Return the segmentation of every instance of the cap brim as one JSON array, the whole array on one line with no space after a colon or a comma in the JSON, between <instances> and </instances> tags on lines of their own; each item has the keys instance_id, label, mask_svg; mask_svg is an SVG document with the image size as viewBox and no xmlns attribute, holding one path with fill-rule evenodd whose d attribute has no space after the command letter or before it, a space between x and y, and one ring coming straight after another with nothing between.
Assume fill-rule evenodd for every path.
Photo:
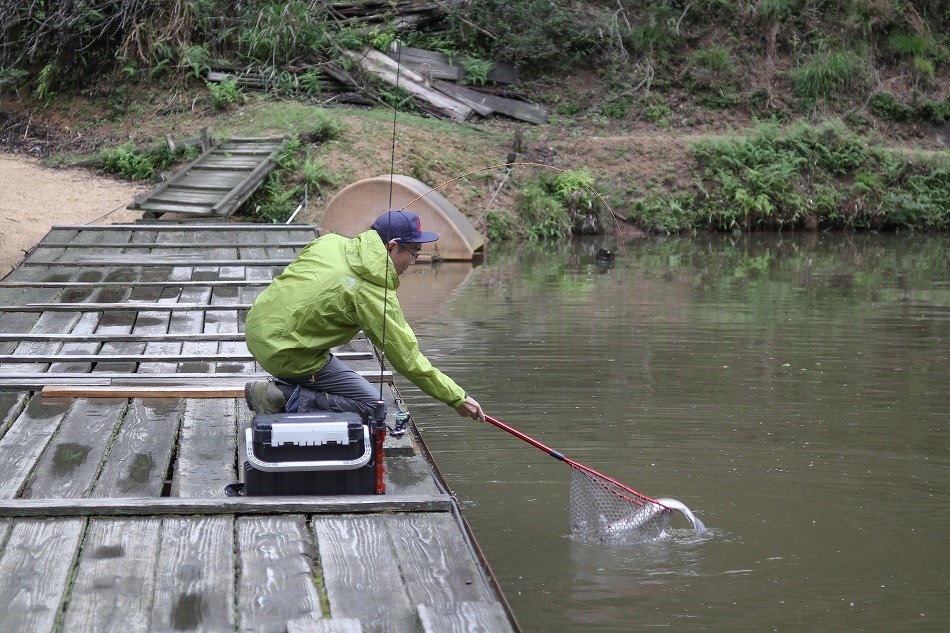
<instances>
[{"instance_id":1,"label":"cap brim","mask_svg":"<svg viewBox=\"0 0 950 633\"><path fill-rule=\"evenodd\" d=\"M430 232L422 231L420 237L411 241L414 243L427 243L434 242L440 239L440 235Z\"/></svg>"}]
</instances>

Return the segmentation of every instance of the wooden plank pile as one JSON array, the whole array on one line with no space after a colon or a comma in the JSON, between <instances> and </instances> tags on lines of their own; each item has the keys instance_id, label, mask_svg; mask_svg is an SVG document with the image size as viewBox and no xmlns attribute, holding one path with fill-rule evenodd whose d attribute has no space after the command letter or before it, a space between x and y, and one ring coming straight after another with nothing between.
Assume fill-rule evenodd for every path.
<instances>
[{"instance_id":1,"label":"wooden plank pile","mask_svg":"<svg viewBox=\"0 0 950 633\"><path fill-rule=\"evenodd\" d=\"M345 51L345 55L354 61L360 71L377 77L389 84L403 88L415 98L422 108L435 115L458 121L465 121L475 116L485 117L497 114L536 124L547 123L547 108L519 98L497 94L497 90L480 89L458 85L472 75L465 70L466 57L452 58L442 53L407 47L400 47L385 54L370 48L360 51ZM282 82L292 87L298 85L304 73L318 73L320 92L346 93L358 90L361 84L357 77L332 62L326 61L318 64L296 66L279 73L285 76ZM207 71L206 80L216 82L232 80L244 88L266 90L277 89L279 81L272 74L260 69L237 70L233 69ZM485 77L486 81L496 84L511 85L519 81L518 69L509 64L495 62ZM359 98L358 102L371 103L364 98ZM350 97L344 101L354 102Z\"/></svg>"}]
</instances>

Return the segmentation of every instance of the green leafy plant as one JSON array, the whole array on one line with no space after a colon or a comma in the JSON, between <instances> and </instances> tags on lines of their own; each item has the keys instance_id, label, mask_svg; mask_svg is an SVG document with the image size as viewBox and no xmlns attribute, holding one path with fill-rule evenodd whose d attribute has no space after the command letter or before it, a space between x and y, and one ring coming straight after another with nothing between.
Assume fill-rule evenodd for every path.
<instances>
[{"instance_id":1,"label":"green leafy plant","mask_svg":"<svg viewBox=\"0 0 950 633\"><path fill-rule=\"evenodd\" d=\"M318 95L322 93L321 77L320 73L311 70L306 72L299 76L299 85L301 90L310 95Z\"/></svg>"},{"instance_id":2,"label":"green leafy plant","mask_svg":"<svg viewBox=\"0 0 950 633\"><path fill-rule=\"evenodd\" d=\"M128 143L116 148L103 150L99 156L99 167L105 171L116 174L130 180L144 180L152 178L157 171L164 170L172 166L181 159L192 160L197 156L197 148L189 147L181 148L173 152L167 149L142 151L137 151L132 143Z\"/></svg>"},{"instance_id":3,"label":"green leafy plant","mask_svg":"<svg viewBox=\"0 0 950 633\"><path fill-rule=\"evenodd\" d=\"M323 14L317 12L317 4L299 0L284 2L272 0L261 6L252 3L248 5L249 13L238 36L238 40L242 48L242 53L248 62L276 66L283 66L304 55L315 48L322 50L330 47Z\"/></svg>"},{"instance_id":4,"label":"green leafy plant","mask_svg":"<svg viewBox=\"0 0 950 633\"><path fill-rule=\"evenodd\" d=\"M486 216L487 230L487 235L489 240L498 241L510 240L516 238L518 234L516 218L508 211L494 209L487 212Z\"/></svg>"},{"instance_id":5,"label":"green leafy plant","mask_svg":"<svg viewBox=\"0 0 950 633\"><path fill-rule=\"evenodd\" d=\"M225 110L231 105L238 102L243 102L244 98L243 89L239 87L236 79L229 79L219 82L207 82L206 85L210 93L212 106L216 110Z\"/></svg>"},{"instance_id":6,"label":"green leafy plant","mask_svg":"<svg viewBox=\"0 0 950 633\"><path fill-rule=\"evenodd\" d=\"M474 57L462 57L459 61L465 72L462 84L463 83L470 85L485 85L488 75L494 67L494 63L489 60L485 60Z\"/></svg>"},{"instance_id":7,"label":"green leafy plant","mask_svg":"<svg viewBox=\"0 0 950 633\"><path fill-rule=\"evenodd\" d=\"M338 185L339 178L327 170L320 157L313 155L309 149L303 164L303 177L309 191L319 193L323 192L324 187L334 187Z\"/></svg>"},{"instance_id":8,"label":"green leafy plant","mask_svg":"<svg viewBox=\"0 0 950 633\"><path fill-rule=\"evenodd\" d=\"M48 63L43 68L39 74L33 94L37 99L48 102L55 94L51 88L56 75L56 68L52 63Z\"/></svg>"},{"instance_id":9,"label":"green leafy plant","mask_svg":"<svg viewBox=\"0 0 950 633\"><path fill-rule=\"evenodd\" d=\"M702 68L710 72L715 73L721 72L725 70L730 66L731 60L731 51L727 48L718 46L704 49L700 49L691 54L689 58L689 62L692 66Z\"/></svg>"},{"instance_id":10,"label":"green leafy plant","mask_svg":"<svg viewBox=\"0 0 950 633\"><path fill-rule=\"evenodd\" d=\"M820 53L814 56L792 73L795 93L807 103L812 103L824 99L832 99L838 94L859 86L865 86L870 75L865 61L853 52L848 50L834 50Z\"/></svg>"},{"instance_id":11,"label":"green leafy plant","mask_svg":"<svg viewBox=\"0 0 950 633\"><path fill-rule=\"evenodd\" d=\"M370 31L368 35L369 42L372 47L381 52L388 52L397 38L396 34L393 30L388 28L383 30L378 27L373 27Z\"/></svg>"},{"instance_id":12,"label":"green leafy plant","mask_svg":"<svg viewBox=\"0 0 950 633\"><path fill-rule=\"evenodd\" d=\"M206 46L202 45L193 45L185 48L179 63L179 67L186 69L186 78L192 78L199 81L203 80L205 75L210 69L211 56Z\"/></svg>"}]
</instances>

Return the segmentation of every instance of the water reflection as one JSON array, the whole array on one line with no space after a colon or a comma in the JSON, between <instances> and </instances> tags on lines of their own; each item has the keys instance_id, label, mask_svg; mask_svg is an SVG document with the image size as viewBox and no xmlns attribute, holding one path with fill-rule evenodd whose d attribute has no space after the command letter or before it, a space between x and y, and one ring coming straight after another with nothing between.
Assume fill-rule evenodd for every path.
<instances>
[{"instance_id":1,"label":"water reflection","mask_svg":"<svg viewBox=\"0 0 950 633\"><path fill-rule=\"evenodd\" d=\"M950 508L947 386L950 382L950 293L947 236L818 235L669 238L621 246L603 241L491 250L445 303L410 316L426 354L484 404L489 413L570 457L650 496L680 498L712 529L700 539L677 523L667 539L645 546L607 548L574 543L568 536L569 467L492 427L476 425L400 383L431 448L457 495L525 631L619 631L658 626L724 631L797 630L940 630L950 617L948 528L945 519ZM604 247L617 253L614 269L598 266L596 255ZM404 307L422 301L400 287Z\"/></svg>"}]
</instances>

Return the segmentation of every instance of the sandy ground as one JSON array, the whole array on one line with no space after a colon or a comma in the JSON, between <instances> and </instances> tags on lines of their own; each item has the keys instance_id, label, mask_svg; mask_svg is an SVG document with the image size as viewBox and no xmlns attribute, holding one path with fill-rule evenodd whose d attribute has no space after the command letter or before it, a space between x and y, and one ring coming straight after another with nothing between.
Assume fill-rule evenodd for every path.
<instances>
[{"instance_id":1,"label":"sandy ground","mask_svg":"<svg viewBox=\"0 0 950 633\"><path fill-rule=\"evenodd\" d=\"M136 195L149 189L149 184L134 184L97 176L87 171L76 169L54 169L43 166L38 161L14 155L0 154L0 278L6 276L48 232L52 226L60 224L110 224L133 221L141 218L141 212L125 209Z\"/></svg>"}]
</instances>

